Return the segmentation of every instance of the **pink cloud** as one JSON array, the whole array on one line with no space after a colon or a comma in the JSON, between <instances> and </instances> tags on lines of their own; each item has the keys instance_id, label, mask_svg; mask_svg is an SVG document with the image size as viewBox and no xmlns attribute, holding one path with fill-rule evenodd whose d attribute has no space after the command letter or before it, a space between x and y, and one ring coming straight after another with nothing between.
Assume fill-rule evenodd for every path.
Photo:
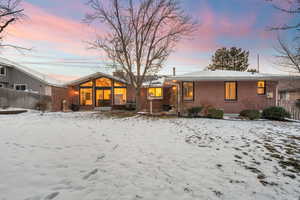
<instances>
[{"instance_id":1,"label":"pink cloud","mask_svg":"<svg viewBox=\"0 0 300 200\"><path fill-rule=\"evenodd\" d=\"M49 13L40 8L29 3L24 2L23 6L29 19L26 19L21 22L10 27L8 31L8 36L14 38L21 40L28 40L34 43L44 43L44 48L46 48L48 44L50 48L55 48L65 52L74 54L87 55L86 44L82 41L92 40L95 36L96 32L101 34L101 32L98 28L98 30L80 22L65 18L56 16Z\"/></svg>"}]
</instances>

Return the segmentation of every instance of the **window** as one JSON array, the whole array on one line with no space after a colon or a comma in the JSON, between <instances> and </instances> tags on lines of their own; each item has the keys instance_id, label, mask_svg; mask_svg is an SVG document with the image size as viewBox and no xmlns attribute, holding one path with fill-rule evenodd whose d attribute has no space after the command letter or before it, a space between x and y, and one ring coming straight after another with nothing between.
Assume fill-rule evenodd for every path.
<instances>
[{"instance_id":1,"label":"window","mask_svg":"<svg viewBox=\"0 0 300 200\"><path fill-rule=\"evenodd\" d=\"M163 94L162 95L163 91L162 93L162 88L148 88L148 97L151 98L162 98Z\"/></svg>"},{"instance_id":2,"label":"window","mask_svg":"<svg viewBox=\"0 0 300 200\"><path fill-rule=\"evenodd\" d=\"M0 88L4 88L4 84L1 84L0 82Z\"/></svg>"},{"instance_id":3,"label":"window","mask_svg":"<svg viewBox=\"0 0 300 200\"><path fill-rule=\"evenodd\" d=\"M232 101L237 100L237 83L235 82L225 82L225 100Z\"/></svg>"},{"instance_id":4,"label":"window","mask_svg":"<svg viewBox=\"0 0 300 200\"><path fill-rule=\"evenodd\" d=\"M114 83L114 87L125 87L127 86L123 83L115 81Z\"/></svg>"},{"instance_id":5,"label":"window","mask_svg":"<svg viewBox=\"0 0 300 200\"><path fill-rule=\"evenodd\" d=\"M93 104L92 95L93 97L92 92L92 88L81 88L80 91L80 105L84 105L83 106L87 105L91 105Z\"/></svg>"},{"instance_id":6,"label":"window","mask_svg":"<svg viewBox=\"0 0 300 200\"><path fill-rule=\"evenodd\" d=\"M112 85L112 81L110 79L106 78L100 78L96 80L96 87L111 87Z\"/></svg>"},{"instance_id":7,"label":"window","mask_svg":"<svg viewBox=\"0 0 300 200\"><path fill-rule=\"evenodd\" d=\"M266 82L264 81L258 81L257 84L257 94L260 95L265 95L266 93Z\"/></svg>"},{"instance_id":8,"label":"window","mask_svg":"<svg viewBox=\"0 0 300 200\"><path fill-rule=\"evenodd\" d=\"M190 101L194 100L194 83L192 82L183 82L183 99L186 101Z\"/></svg>"},{"instance_id":9,"label":"window","mask_svg":"<svg viewBox=\"0 0 300 200\"><path fill-rule=\"evenodd\" d=\"M81 87L92 87L93 86L93 82L91 81L84 83L79 86Z\"/></svg>"},{"instance_id":10,"label":"window","mask_svg":"<svg viewBox=\"0 0 300 200\"><path fill-rule=\"evenodd\" d=\"M0 76L6 76L6 68L1 66L0 67Z\"/></svg>"},{"instance_id":11,"label":"window","mask_svg":"<svg viewBox=\"0 0 300 200\"><path fill-rule=\"evenodd\" d=\"M25 91L27 88L28 87L24 84L15 84L15 90L20 91Z\"/></svg>"},{"instance_id":12,"label":"window","mask_svg":"<svg viewBox=\"0 0 300 200\"><path fill-rule=\"evenodd\" d=\"M126 104L127 98L127 89L125 88L115 88L114 91L114 104L117 105L122 105Z\"/></svg>"}]
</instances>

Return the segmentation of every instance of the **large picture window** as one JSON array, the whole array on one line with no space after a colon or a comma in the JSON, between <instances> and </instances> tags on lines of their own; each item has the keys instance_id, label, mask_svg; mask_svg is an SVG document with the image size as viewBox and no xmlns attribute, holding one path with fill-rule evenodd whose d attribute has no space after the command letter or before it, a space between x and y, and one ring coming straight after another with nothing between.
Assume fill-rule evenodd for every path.
<instances>
[{"instance_id":1,"label":"large picture window","mask_svg":"<svg viewBox=\"0 0 300 200\"><path fill-rule=\"evenodd\" d=\"M162 88L148 88L148 98L161 98L163 97L163 93Z\"/></svg>"},{"instance_id":2,"label":"large picture window","mask_svg":"<svg viewBox=\"0 0 300 200\"><path fill-rule=\"evenodd\" d=\"M237 83L235 82L225 82L225 100L232 101L237 100Z\"/></svg>"},{"instance_id":3,"label":"large picture window","mask_svg":"<svg viewBox=\"0 0 300 200\"><path fill-rule=\"evenodd\" d=\"M127 89L125 88L115 88L114 91L114 104L117 105L125 105L127 101Z\"/></svg>"},{"instance_id":4,"label":"large picture window","mask_svg":"<svg viewBox=\"0 0 300 200\"><path fill-rule=\"evenodd\" d=\"M114 83L114 87L126 87L126 84L119 82L115 81Z\"/></svg>"},{"instance_id":5,"label":"large picture window","mask_svg":"<svg viewBox=\"0 0 300 200\"><path fill-rule=\"evenodd\" d=\"M110 79L106 78L102 77L104 78L100 78L96 80L96 87L112 87L112 81Z\"/></svg>"},{"instance_id":6,"label":"large picture window","mask_svg":"<svg viewBox=\"0 0 300 200\"><path fill-rule=\"evenodd\" d=\"M92 87L93 86L93 82L92 81L88 81L88 82L81 84L80 87Z\"/></svg>"},{"instance_id":7,"label":"large picture window","mask_svg":"<svg viewBox=\"0 0 300 200\"><path fill-rule=\"evenodd\" d=\"M258 81L257 84L257 94L260 95L265 95L266 93L266 82L264 81Z\"/></svg>"},{"instance_id":8,"label":"large picture window","mask_svg":"<svg viewBox=\"0 0 300 200\"><path fill-rule=\"evenodd\" d=\"M84 106L89 105L93 105L93 94L92 96L93 89L91 88L81 88L80 91L80 105Z\"/></svg>"},{"instance_id":9,"label":"large picture window","mask_svg":"<svg viewBox=\"0 0 300 200\"><path fill-rule=\"evenodd\" d=\"M194 100L194 83L192 82L183 82L183 99L186 101L190 101Z\"/></svg>"}]
</instances>

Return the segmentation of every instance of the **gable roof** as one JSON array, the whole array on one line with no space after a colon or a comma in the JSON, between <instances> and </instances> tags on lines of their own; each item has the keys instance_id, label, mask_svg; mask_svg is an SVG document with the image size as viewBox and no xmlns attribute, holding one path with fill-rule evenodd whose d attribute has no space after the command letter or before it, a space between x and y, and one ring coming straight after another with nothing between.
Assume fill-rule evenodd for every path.
<instances>
[{"instance_id":1,"label":"gable roof","mask_svg":"<svg viewBox=\"0 0 300 200\"><path fill-rule=\"evenodd\" d=\"M96 73L91 74L80 78L73 81L71 81L65 84L65 86L72 86L77 85L82 83L87 82L93 79L101 77L105 77L110 78L117 81L124 83L128 84L127 83L127 82L122 79L115 76L114 76L100 72L96 72Z\"/></svg>"},{"instance_id":2,"label":"gable roof","mask_svg":"<svg viewBox=\"0 0 300 200\"><path fill-rule=\"evenodd\" d=\"M218 70L214 71L200 71L184 74L185 75L171 76L167 77L166 80L171 81L171 80L186 81L232 81L251 80L280 80L291 79L289 78L293 77L296 79L300 79L300 76L295 76L276 74L256 73L249 72L231 71L221 70Z\"/></svg>"},{"instance_id":3,"label":"gable roof","mask_svg":"<svg viewBox=\"0 0 300 200\"><path fill-rule=\"evenodd\" d=\"M26 74L32 78L37 80L47 85L58 87L64 87L62 82L56 79L50 77L45 74L43 74L30 68L24 66L14 62L7 59L3 58L0 57L0 66L3 66L12 68L20 71Z\"/></svg>"}]
</instances>

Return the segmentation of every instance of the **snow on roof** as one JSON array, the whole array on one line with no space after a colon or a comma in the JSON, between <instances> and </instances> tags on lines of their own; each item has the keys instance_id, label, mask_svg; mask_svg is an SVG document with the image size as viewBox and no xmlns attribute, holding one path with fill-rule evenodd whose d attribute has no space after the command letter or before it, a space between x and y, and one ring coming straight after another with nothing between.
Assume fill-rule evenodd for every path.
<instances>
[{"instance_id":1,"label":"snow on roof","mask_svg":"<svg viewBox=\"0 0 300 200\"><path fill-rule=\"evenodd\" d=\"M143 87L161 87L163 86L165 81L165 77L161 77L156 80L148 81L143 83Z\"/></svg>"},{"instance_id":2,"label":"snow on roof","mask_svg":"<svg viewBox=\"0 0 300 200\"><path fill-rule=\"evenodd\" d=\"M81 83L86 82L92 79L102 76L116 80L121 82L125 83L127 82L122 79L115 76L114 76L100 72L96 72L96 73L91 74L80 78L66 83L64 84L65 86L72 85L76 85Z\"/></svg>"},{"instance_id":3,"label":"snow on roof","mask_svg":"<svg viewBox=\"0 0 300 200\"><path fill-rule=\"evenodd\" d=\"M192 81L203 80L218 80L222 81L227 80L282 80L291 78L291 75L274 74L258 73L247 72L233 71L219 70L215 70L217 71L199 71L176 76L169 76L166 80ZM294 78L299 79L300 79L300 76L297 76L293 75Z\"/></svg>"},{"instance_id":4,"label":"snow on roof","mask_svg":"<svg viewBox=\"0 0 300 200\"><path fill-rule=\"evenodd\" d=\"M54 86L57 87L63 87L63 82L48 76L32 69L19 64L4 58L1 58L0 56L0 65L3 65L9 67L14 68L32 77L33 78L38 80L48 85Z\"/></svg>"}]
</instances>

